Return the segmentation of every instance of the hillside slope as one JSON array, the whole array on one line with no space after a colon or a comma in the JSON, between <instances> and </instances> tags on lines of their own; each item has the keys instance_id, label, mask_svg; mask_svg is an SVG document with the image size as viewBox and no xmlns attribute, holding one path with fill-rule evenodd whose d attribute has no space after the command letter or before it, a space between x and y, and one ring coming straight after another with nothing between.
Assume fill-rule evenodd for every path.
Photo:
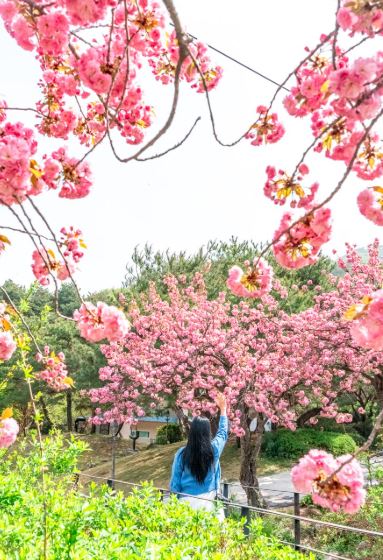
<instances>
[{"instance_id":1,"label":"hillside slope","mask_svg":"<svg viewBox=\"0 0 383 560\"><path fill-rule=\"evenodd\" d=\"M116 458L116 469L115 479L135 483L139 483L145 481L153 481L155 486L167 488L169 482L174 455L180 446L184 445L184 442L161 446L155 446L151 448L134 453L129 452L123 457ZM221 459L222 477L227 480L238 480L240 468L240 451L233 440L227 444ZM258 475L265 475L270 474L287 469L291 466L291 461L287 460L280 460L261 458ZM88 474L94 476L107 478L111 476L111 460L107 460L92 468L82 471Z\"/></svg>"}]
</instances>

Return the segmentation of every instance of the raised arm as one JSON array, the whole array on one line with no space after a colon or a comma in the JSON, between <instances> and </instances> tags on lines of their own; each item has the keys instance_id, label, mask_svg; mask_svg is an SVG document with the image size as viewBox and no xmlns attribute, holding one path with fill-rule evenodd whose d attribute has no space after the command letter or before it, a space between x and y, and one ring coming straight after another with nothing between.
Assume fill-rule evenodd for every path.
<instances>
[{"instance_id":1,"label":"raised arm","mask_svg":"<svg viewBox=\"0 0 383 560\"><path fill-rule=\"evenodd\" d=\"M225 446L228 436L228 426L227 409L225 396L222 394L218 394L216 399L216 403L220 411L220 417L218 429L215 437L212 441L213 448L218 455L219 458Z\"/></svg>"}]
</instances>

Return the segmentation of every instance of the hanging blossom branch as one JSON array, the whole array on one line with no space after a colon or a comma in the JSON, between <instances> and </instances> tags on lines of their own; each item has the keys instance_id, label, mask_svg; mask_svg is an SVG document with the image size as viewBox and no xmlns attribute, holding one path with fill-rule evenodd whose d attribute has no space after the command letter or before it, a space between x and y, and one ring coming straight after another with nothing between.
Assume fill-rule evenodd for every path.
<instances>
[{"instance_id":1,"label":"hanging blossom branch","mask_svg":"<svg viewBox=\"0 0 383 560\"><path fill-rule=\"evenodd\" d=\"M0 286L0 290L4 295L8 303L16 314L20 320L27 332L34 345L37 352L42 353L38 343L29 326L22 314L18 309L16 305L13 301L8 292L3 286Z\"/></svg>"},{"instance_id":2,"label":"hanging blossom branch","mask_svg":"<svg viewBox=\"0 0 383 560\"><path fill-rule=\"evenodd\" d=\"M68 261L67 257L62 250L61 244L59 242L53 230L44 215L39 209L36 204L31 197L28 197L28 200L33 208L44 223L48 230L52 236L58 251L63 260L64 263L67 270L68 276L76 290L80 303L84 303L80 290L76 282L73 277L71 270L70 264Z\"/></svg>"},{"instance_id":3,"label":"hanging blossom branch","mask_svg":"<svg viewBox=\"0 0 383 560\"><path fill-rule=\"evenodd\" d=\"M232 147L236 145L246 138L253 128L262 120L261 116L259 117L248 127L246 131L233 141L228 143L223 142L219 137L216 128L215 120L209 91L204 74L203 74L197 61L189 50L189 53L198 72L203 86L209 113L209 115L212 127L213 135L217 143L224 147ZM299 63L278 86L274 93L270 102L269 102L265 116L267 117L271 111L280 92L285 89L285 86L288 82L304 64L306 62L312 58L333 36L335 32L334 31L326 35L309 54L302 59Z\"/></svg>"},{"instance_id":4,"label":"hanging blossom branch","mask_svg":"<svg viewBox=\"0 0 383 560\"><path fill-rule=\"evenodd\" d=\"M188 55L188 49L187 44L188 40L182 29L180 21L172 0L162 0L174 25L178 44L178 59L174 75L174 90L171 108L167 119L165 123L153 138L131 156L124 158L120 157L117 153L111 138L109 127L107 127L107 131L111 147L114 155L120 163L127 163L130 161L134 160L145 152L148 148L152 146L165 134L170 127L174 119L178 103L181 71L184 63Z\"/></svg>"},{"instance_id":5,"label":"hanging blossom branch","mask_svg":"<svg viewBox=\"0 0 383 560\"><path fill-rule=\"evenodd\" d=\"M355 148L353 154L347 167L341 178L338 182L335 187L324 200L311 208L304 216L297 219L290 225L277 234L271 242L266 244L264 248L258 256L258 260L262 258L269 250L285 236L291 232L295 227L301 223L305 223L316 212L328 204L340 190L351 172L360 148L372 129L383 115L383 108L371 122L360 139ZM302 162L307 154L307 149L301 160Z\"/></svg>"},{"instance_id":6,"label":"hanging blossom branch","mask_svg":"<svg viewBox=\"0 0 383 560\"><path fill-rule=\"evenodd\" d=\"M56 264L52 258L52 256L49 251L45 246L43 239L47 240L50 238L43 236L36 230L30 217L22 204L18 204L24 215L28 221L32 231L28 230L22 219L12 206L5 204L5 205L20 224L23 229L21 231L29 236L35 248L35 261L37 257L39 257L43 266L44 276L48 275L53 282L55 290L54 296L55 306L55 311L58 316L65 319L71 320L72 319L62 314L59 309L58 294L59 289L57 280L52 270L56 268ZM36 243L35 237L37 237L39 244ZM38 273L36 277L41 277ZM65 266L67 269L67 265L65 262Z\"/></svg>"}]
</instances>

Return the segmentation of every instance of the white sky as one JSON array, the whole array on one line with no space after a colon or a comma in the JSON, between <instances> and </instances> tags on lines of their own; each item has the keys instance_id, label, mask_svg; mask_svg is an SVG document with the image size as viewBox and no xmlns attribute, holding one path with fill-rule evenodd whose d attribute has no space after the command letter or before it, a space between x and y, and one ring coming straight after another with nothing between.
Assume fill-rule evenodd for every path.
<instances>
[{"instance_id":1,"label":"white sky","mask_svg":"<svg viewBox=\"0 0 383 560\"><path fill-rule=\"evenodd\" d=\"M199 114L204 118L185 145L164 158L146 163L119 164L113 157L107 144L100 147L89 160L94 171L94 184L91 194L83 200L58 200L55 193L43 194L35 199L57 231L63 226L74 225L82 229L88 248L77 277L84 292L121 285L128 259L134 247L148 242L157 249L194 250L211 239L227 239L234 234L241 239L268 240L279 224L282 211L263 195L266 165L270 163L291 172L311 137L308 122L290 118L284 110L278 111L288 133L281 142L271 147L255 148L245 141L232 149L220 147L213 139L203 96L192 91L184 84L175 122L171 131L149 154L161 151L181 139ZM242 0L236 3L228 0L174 0L182 21L189 32L278 81L283 79L304 55L304 46L317 44L320 33L332 29L336 0ZM271 84L211 51L212 61L224 67L224 78L211 96L219 134L224 141L231 141L241 134L254 119L257 104L267 104L275 89ZM32 53L22 51L2 28L0 32L1 70L0 97L4 96L10 106L32 106L39 94L35 86L37 67ZM361 216L356 208L356 196L363 186L358 178L351 177L332 205L334 212L333 238L324 251L336 248L343 253L345 240L363 246L382 233L379 228ZM8 277L25 284L33 280L30 266L33 247L28 239L9 232L13 244L0 260L0 283ZM344 164L331 162L318 154L309 160L312 182L320 180L322 196L333 188L344 171ZM145 78L146 100L155 105L159 126L164 122L171 99L172 88L157 84L153 79ZM0 225L15 225L7 209L0 207ZM129 155L135 148L124 144L121 138L118 143L119 153ZM13 113L11 119L34 122L27 113ZM45 140L42 147L49 152L59 144L55 141ZM75 155L84 153L73 143L69 151ZM152 127L148 134L153 135L156 129Z\"/></svg>"}]
</instances>

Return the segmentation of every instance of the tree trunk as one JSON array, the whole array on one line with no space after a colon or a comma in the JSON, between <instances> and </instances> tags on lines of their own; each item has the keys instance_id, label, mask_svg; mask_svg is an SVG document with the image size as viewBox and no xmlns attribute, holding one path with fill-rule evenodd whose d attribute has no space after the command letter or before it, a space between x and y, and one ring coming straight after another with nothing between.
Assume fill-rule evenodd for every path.
<instances>
[{"instance_id":1,"label":"tree trunk","mask_svg":"<svg viewBox=\"0 0 383 560\"><path fill-rule=\"evenodd\" d=\"M53 425L53 423L50 418L49 414L44 398L41 396L39 400L42 410L44 419L43 432L48 434Z\"/></svg>"},{"instance_id":2,"label":"tree trunk","mask_svg":"<svg viewBox=\"0 0 383 560\"><path fill-rule=\"evenodd\" d=\"M21 419L19 423L20 425L20 432L22 432L24 437L26 437L28 424L30 421L30 415L31 417L30 410L30 404L28 401L27 403L21 406Z\"/></svg>"},{"instance_id":3,"label":"tree trunk","mask_svg":"<svg viewBox=\"0 0 383 560\"><path fill-rule=\"evenodd\" d=\"M319 415L322 409L323 408L317 407L304 412L301 416L299 416L296 423L298 428L302 428L305 426L306 422L315 417Z\"/></svg>"},{"instance_id":4,"label":"tree trunk","mask_svg":"<svg viewBox=\"0 0 383 560\"><path fill-rule=\"evenodd\" d=\"M67 424L67 428L69 432L73 432L73 421L72 400L72 392L73 391L69 390L66 393L66 406Z\"/></svg>"},{"instance_id":5,"label":"tree trunk","mask_svg":"<svg viewBox=\"0 0 383 560\"><path fill-rule=\"evenodd\" d=\"M373 382L376 393L376 398L379 405L379 408L383 408L383 374L376 374L374 378L374 382Z\"/></svg>"},{"instance_id":6,"label":"tree trunk","mask_svg":"<svg viewBox=\"0 0 383 560\"><path fill-rule=\"evenodd\" d=\"M92 421L91 426L91 434L95 434L96 432L96 423L95 425ZM95 408L93 407L91 407L91 414L92 418L96 415L95 412Z\"/></svg>"},{"instance_id":7,"label":"tree trunk","mask_svg":"<svg viewBox=\"0 0 383 560\"><path fill-rule=\"evenodd\" d=\"M174 410L177 417L181 425L182 429L182 430L186 436L188 436L190 427L188 418L184 413L182 409L176 406L174 406Z\"/></svg>"},{"instance_id":8,"label":"tree trunk","mask_svg":"<svg viewBox=\"0 0 383 560\"><path fill-rule=\"evenodd\" d=\"M241 439L241 457L240 480L241 484L244 489L247 496L248 504L257 507L265 507L265 501L261 494L257 477L257 461L261 447L265 421L261 414L257 414L257 426L254 432L251 432L249 427L252 419L248 415L248 408L245 406L242 412L241 426L245 432Z\"/></svg>"}]
</instances>

